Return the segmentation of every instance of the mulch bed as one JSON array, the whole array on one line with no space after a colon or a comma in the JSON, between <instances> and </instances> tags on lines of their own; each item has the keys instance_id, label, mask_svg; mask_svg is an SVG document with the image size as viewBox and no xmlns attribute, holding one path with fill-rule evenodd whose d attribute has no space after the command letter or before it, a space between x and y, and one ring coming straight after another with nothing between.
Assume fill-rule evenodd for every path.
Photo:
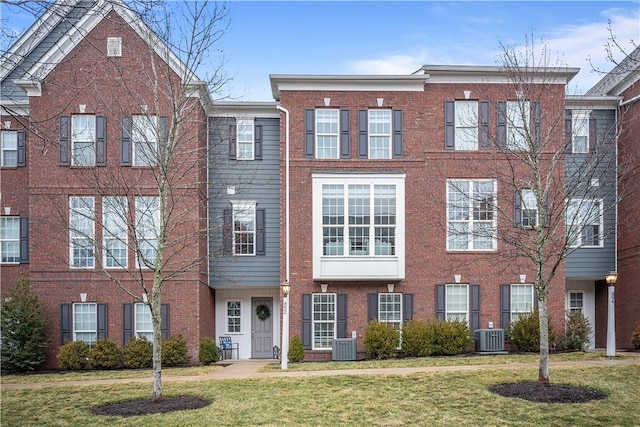
<instances>
[{"instance_id":1,"label":"mulch bed","mask_svg":"<svg viewBox=\"0 0 640 427\"><path fill-rule=\"evenodd\" d=\"M192 396L167 397L157 403L151 400L135 400L109 404L98 407L92 409L92 413L96 415L117 416L127 417L163 413L186 410L198 409L210 405L212 401L198 397Z\"/></svg>"},{"instance_id":2,"label":"mulch bed","mask_svg":"<svg viewBox=\"0 0 640 427\"><path fill-rule=\"evenodd\" d=\"M596 400L606 399L607 395L597 390L590 388L559 384L552 384L548 386L542 386L535 382L521 382L519 383L511 383L498 385L490 387L489 391L505 397L510 397L523 399L529 401L541 403L581 403Z\"/></svg>"}]
</instances>

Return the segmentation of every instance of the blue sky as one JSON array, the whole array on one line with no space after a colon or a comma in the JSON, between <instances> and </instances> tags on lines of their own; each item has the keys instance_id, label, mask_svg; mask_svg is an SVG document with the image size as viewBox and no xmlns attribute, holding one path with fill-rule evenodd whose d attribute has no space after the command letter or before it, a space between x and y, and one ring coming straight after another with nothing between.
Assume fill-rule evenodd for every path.
<instances>
[{"instance_id":1,"label":"blue sky","mask_svg":"<svg viewBox=\"0 0 640 427\"><path fill-rule=\"evenodd\" d=\"M592 71L588 58L599 68L607 71L613 67L606 59L605 44L610 36L606 28L609 21L618 40L628 52L640 43L640 0L632 1L477 1L473 2L451 1L281 1L231 1L230 27L218 46L223 52L226 60L225 71L231 80L223 93L215 94L215 98L226 96L245 101L273 101L268 74L409 74L426 64L451 64L496 65L499 43L524 45L525 36L544 37L563 63L582 70L570 84L569 93L583 93L600 79L601 75ZM3 24L23 31L30 23L27 16L9 15L3 5Z\"/></svg>"}]
</instances>

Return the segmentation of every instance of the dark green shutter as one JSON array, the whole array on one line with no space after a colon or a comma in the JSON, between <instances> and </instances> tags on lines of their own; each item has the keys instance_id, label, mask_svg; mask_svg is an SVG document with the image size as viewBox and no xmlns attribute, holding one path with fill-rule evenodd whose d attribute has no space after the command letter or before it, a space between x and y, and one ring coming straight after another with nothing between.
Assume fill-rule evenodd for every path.
<instances>
[{"instance_id":1,"label":"dark green shutter","mask_svg":"<svg viewBox=\"0 0 640 427\"><path fill-rule=\"evenodd\" d=\"M336 338L348 338L347 331L347 294L338 294L337 297L336 309L337 331Z\"/></svg>"},{"instance_id":2,"label":"dark green shutter","mask_svg":"<svg viewBox=\"0 0 640 427\"><path fill-rule=\"evenodd\" d=\"M302 294L302 335L303 347L308 350L312 349L312 294Z\"/></svg>"},{"instance_id":3,"label":"dark green shutter","mask_svg":"<svg viewBox=\"0 0 640 427\"><path fill-rule=\"evenodd\" d=\"M70 126L70 116L60 116L59 121L59 166L70 166L71 162L71 149Z\"/></svg>"},{"instance_id":4,"label":"dark green shutter","mask_svg":"<svg viewBox=\"0 0 640 427\"><path fill-rule=\"evenodd\" d=\"M122 116L121 119L121 166L132 166L132 116Z\"/></svg>"},{"instance_id":5,"label":"dark green shutter","mask_svg":"<svg viewBox=\"0 0 640 427\"><path fill-rule=\"evenodd\" d=\"M455 101L445 101L445 149L450 150L455 150Z\"/></svg>"}]
</instances>

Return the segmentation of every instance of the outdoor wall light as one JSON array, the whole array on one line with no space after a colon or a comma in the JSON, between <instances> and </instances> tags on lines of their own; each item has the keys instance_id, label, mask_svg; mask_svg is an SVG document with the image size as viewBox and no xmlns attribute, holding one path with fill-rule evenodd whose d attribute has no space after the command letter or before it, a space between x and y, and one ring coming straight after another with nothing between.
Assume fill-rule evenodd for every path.
<instances>
[{"instance_id":1,"label":"outdoor wall light","mask_svg":"<svg viewBox=\"0 0 640 427\"><path fill-rule=\"evenodd\" d=\"M609 286L613 286L616 283L618 275L616 271L610 271L609 273L605 275L605 278L606 282Z\"/></svg>"},{"instance_id":2,"label":"outdoor wall light","mask_svg":"<svg viewBox=\"0 0 640 427\"><path fill-rule=\"evenodd\" d=\"M290 292L290 285L288 281L285 281L281 283L281 287L282 293L284 297L288 297L288 296Z\"/></svg>"}]
</instances>

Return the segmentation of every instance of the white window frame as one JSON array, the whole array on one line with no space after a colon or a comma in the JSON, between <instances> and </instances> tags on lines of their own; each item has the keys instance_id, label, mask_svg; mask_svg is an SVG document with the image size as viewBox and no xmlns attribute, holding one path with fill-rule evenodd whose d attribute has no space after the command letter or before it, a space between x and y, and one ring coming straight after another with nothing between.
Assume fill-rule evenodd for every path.
<instances>
[{"instance_id":1,"label":"white window frame","mask_svg":"<svg viewBox=\"0 0 640 427\"><path fill-rule=\"evenodd\" d=\"M238 119L236 123L236 160L254 160L255 152L255 129L254 120L250 119Z\"/></svg>"},{"instance_id":2,"label":"white window frame","mask_svg":"<svg viewBox=\"0 0 640 427\"><path fill-rule=\"evenodd\" d=\"M0 219L0 263L5 264L20 264L20 217L14 216L2 216Z\"/></svg>"},{"instance_id":3,"label":"white window frame","mask_svg":"<svg viewBox=\"0 0 640 427\"><path fill-rule=\"evenodd\" d=\"M160 124L160 117L149 115L132 115L132 131L131 135L132 149L132 166L152 167L157 165L157 161L159 141L161 137Z\"/></svg>"},{"instance_id":4,"label":"white window frame","mask_svg":"<svg viewBox=\"0 0 640 427\"><path fill-rule=\"evenodd\" d=\"M389 109L373 109L368 111L368 159L391 159L393 154L392 145L392 129L393 125L392 118L392 111ZM373 141L379 142L374 145Z\"/></svg>"},{"instance_id":5,"label":"white window frame","mask_svg":"<svg viewBox=\"0 0 640 427\"><path fill-rule=\"evenodd\" d=\"M128 264L128 202L126 196L105 196L103 200L103 264L105 268L127 268ZM117 257L113 255L124 252L123 256Z\"/></svg>"},{"instance_id":6,"label":"white window frame","mask_svg":"<svg viewBox=\"0 0 640 427\"><path fill-rule=\"evenodd\" d=\"M340 128L340 115L338 109L316 109L315 116L315 120L316 158L321 159L339 159L340 146L339 142Z\"/></svg>"},{"instance_id":7,"label":"white window frame","mask_svg":"<svg viewBox=\"0 0 640 427\"><path fill-rule=\"evenodd\" d=\"M139 339L145 337L148 341L153 342L153 322L150 307L147 303L134 303L134 314L135 336Z\"/></svg>"},{"instance_id":8,"label":"white window frame","mask_svg":"<svg viewBox=\"0 0 640 427\"><path fill-rule=\"evenodd\" d=\"M511 284L510 295L510 317L511 323L515 322L519 316L532 313L534 310L534 293L533 284Z\"/></svg>"},{"instance_id":9,"label":"white window frame","mask_svg":"<svg viewBox=\"0 0 640 427\"><path fill-rule=\"evenodd\" d=\"M470 180L450 179L446 181L447 205L446 212L447 220L446 246L448 251L495 251L497 247L497 180L477 179ZM486 184L491 183L493 187L491 205L492 209L478 209L477 203L481 200L475 200L477 191L475 189L476 184ZM452 243L464 243L466 239L466 247L456 247ZM482 247L481 243L489 241L489 247ZM463 192L463 184L467 186L467 191ZM481 219L488 216L492 219Z\"/></svg>"},{"instance_id":10,"label":"white window frame","mask_svg":"<svg viewBox=\"0 0 640 427\"><path fill-rule=\"evenodd\" d=\"M447 284L445 287L445 321L464 321L468 326L470 317L469 314L469 284Z\"/></svg>"},{"instance_id":11,"label":"white window frame","mask_svg":"<svg viewBox=\"0 0 640 427\"><path fill-rule=\"evenodd\" d=\"M531 113L531 102L524 100L518 100L514 101L506 101L507 133L506 148L512 151L529 151L529 146L528 135L527 131L529 128Z\"/></svg>"},{"instance_id":12,"label":"white window frame","mask_svg":"<svg viewBox=\"0 0 640 427\"><path fill-rule=\"evenodd\" d=\"M479 105L478 101L464 100L455 101L455 150L463 151L474 150L478 150L478 141Z\"/></svg>"},{"instance_id":13,"label":"white window frame","mask_svg":"<svg viewBox=\"0 0 640 427\"><path fill-rule=\"evenodd\" d=\"M401 331L403 322L403 306L402 293L378 293L378 310L377 317L379 322L391 324L396 330Z\"/></svg>"},{"instance_id":14,"label":"white window frame","mask_svg":"<svg viewBox=\"0 0 640 427\"><path fill-rule=\"evenodd\" d=\"M1 148L0 152L1 157L1 161L0 165L3 167L17 167L18 157L18 132L14 130L1 130ZM10 165L7 158L7 154L12 152L15 154L11 158L12 160Z\"/></svg>"},{"instance_id":15,"label":"white window frame","mask_svg":"<svg viewBox=\"0 0 640 427\"><path fill-rule=\"evenodd\" d=\"M534 228L538 226L539 222L539 212L534 190L530 189L522 189L521 192L521 223L523 227Z\"/></svg>"},{"instance_id":16,"label":"white window frame","mask_svg":"<svg viewBox=\"0 0 640 427\"><path fill-rule=\"evenodd\" d=\"M584 292L580 291L569 291L568 300L568 312L573 313L577 312L580 313L584 313Z\"/></svg>"},{"instance_id":17,"label":"white window frame","mask_svg":"<svg viewBox=\"0 0 640 427\"><path fill-rule=\"evenodd\" d=\"M234 256L256 256L256 201L232 201L232 247ZM243 224L248 225L250 229L242 230L237 227L236 219L240 220L244 218ZM245 247L248 248L246 252L240 249ZM242 236L246 236L246 239L242 239Z\"/></svg>"},{"instance_id":18,"label":"white window frame","mask_svg":"<svg viewBox=\"0 0 640 427\"><path fill-rule=\"evenodd\" d=\"M604 228L603 199L582 199L576 198L568 201L567 205L566 222L566 226L569 242L569 246L573 248L604 248L604 239L603 234ZM587 227L598 226L598 244L583 244L584 232ZM598 204L597 208L593 207L594 202Z\"/></svg>"},{"instance_id":19,"label":"white window frame","mask_svg":"<svg viewBox=\"0 0 640 427\"><path fill-rule=\"evenodd\" d=\"M107 37L107 57L122 57L122 41L121 37Z\"/></svg>"},{"instance_id":20,"label":"white window frame","mask_svg":"<svg viewBox=\"0 0 640 427\"><path fill-rule=\"evenodd\" d=\"M589 110L572 110L572 153L589 153L589 119L591 111Z\"/></svg>"},{"instance_id":21,"label":"white window frame","mask_svg":"<svg viewBox=\"0 0 640 427\"><path fill-rule=\"evenodd\" d=\"M137 242L136 259L136 268L151 268L147 265L154 265L157 261L157 255L158 239L161 225L160 222L160 201L158 196L136 196L135 201L135 213L136 217L135 230Z\"/></svg>"},{"instance_id":22,"label":"white window frame","mask_svg":"<svg viewBox=\"0 0 640 427\"><path fill-rule=\"evenodd\" d=\"M96 149L97 145L96 124L96 115L71 115L71 166L88 167L96 165ZM77 147L82 144L84 146Z\"/></svg>"},{"instance_id":23,"label":"white window frame","mask_svg":"<svg viewBox=\"0 0 640 427\"><path fill-rule=\"evenodd\" d=\"M83 341L90 346L94 345L97 341L97 303L73 303L73 341ZM79 328L78 322L85 322L85 321L89 323L89 328ZM80 334L92 334L92 339L88 339L79 338ZM80 318L84 316L84 320ZM85 312L81 309L87 310Z\"/></svg>"},{"instance_id":24,"label":"white window frame","mask_svg":"<svg viewBox=\"0 0 640 427\"><path fill-rule=\"evenodd\" d=\"M70 263L70 267L81 269L94 268L95 264L95 198L92 196L69 196L69 216L70 242L69 247ZM81 255L82 251L90 251L84 256L76 256L76 254ZM86 263L81 262L84 259Z\"/></svg>"},{"instance_id":25,"label":"white window frame","mask_svg":"<svg viewBox=\"0 0 640 427\"><path fill-rule=\"evenodd\" d=\"M337 294L333 293L317 293L312 295L312 350L331 350L333 341L335 339L337 331ZM322 307L326 307L326 310L322 310L316 311L317 306ZM321 330L324 326L326 330ZM330 302L329 298L333 299ZM331 310L331 305L333 309Z\"/></svg>"},{"instance_id":26,"label":"white window frame","mask_svg":"<svg viewBox=\"0 0 640 427\"><path fill-rule=\"evenodd\" d=\"M243 322L242 321L242 301L238 299L232 299L230 300L226 300L225 308L226 310L225 314L226 324L226 334L241 334ZM232 314L231 310L237 311L237 314ZM238 325L232 324L232 320L236 321ZM237 307L231 307L232 304L237 304ZM236 326L236 328L232 328L232 326Z\"/></svg>"}]
</instances>

